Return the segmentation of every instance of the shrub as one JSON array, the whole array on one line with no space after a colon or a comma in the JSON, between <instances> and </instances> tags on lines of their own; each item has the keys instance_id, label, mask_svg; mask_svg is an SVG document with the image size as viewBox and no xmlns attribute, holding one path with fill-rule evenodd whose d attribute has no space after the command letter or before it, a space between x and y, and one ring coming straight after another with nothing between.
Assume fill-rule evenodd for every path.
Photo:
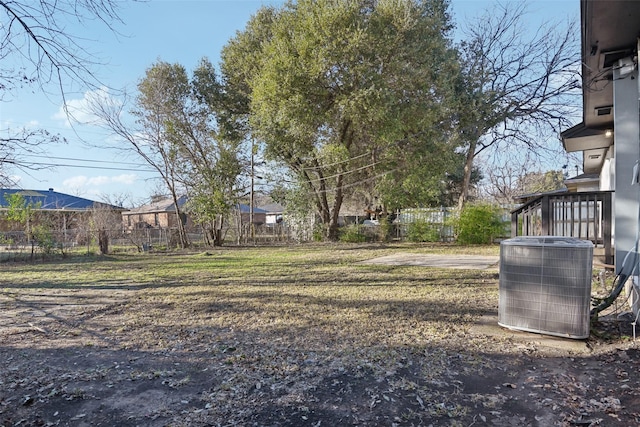
<instances>
[{"instance_id":1,"label":"shrub","mask_svg":"<svg viewBox=\"0 0 640 427\"><path fill-rule=\"evenodd\" d=\"M362 226L354 224L340 228L340 232L339 239L341 242L354 243L361 243L367 241L367 236L362 229Z\"/></svg>"},{"instance_id":2,"label":"shrub","mask_svg":"<svg viewBox=\"0 0 640 427\"><path fill-rule=\"evenodd\" d=\"M324 228L322 224L316 224L313 229L312 234L312 240L315 242L320 242L324 240Z\"/></svg>"},{"instance_id":3,"label":"shrub","mask_svg":"<svg viewBox=\"0 0 640 427\"><path fill-rule=\"evenodd\" d=\"M50 229L42 225L35 225L32 230L33 237L42 251L43 254L51 254L56 247L56 243L53 237L53 235Z\"/></svg>"},{"instance_id":4,"label":"shrub","mask_svg":"<svg viewBox=\"0 0 640 427\"><path fill-rule=\"evenodd\" d=\"M417 220L407 225L407 239L412 242L438 242L441 240L440 231L440 226L424 220Z\"/></svg>"},{"instance_id":5,"label":"shrub","mask_svg":"<svg viewBox=\"0 0 640 427\"><path fill-rule=\"evenodd\" d=\"M394 227L388 216L386 216L379 221L379 233L378 240L386 242L392 240Z\"/></svg>"},{"instance_id":6,"label":"shrub","mask_svg":"<svg viewBox=\"0 0 640 427\"><path fill-rule=\"evenodd\" d=\"M457 236L457 242L461 244L489 244L493 242L495 238L503 236L505 231L505 223L502 218L502 213L499 208L488 204L475 204L466 206L461 212L456 221L455 227Z\"/></svg>"}]
</instances>

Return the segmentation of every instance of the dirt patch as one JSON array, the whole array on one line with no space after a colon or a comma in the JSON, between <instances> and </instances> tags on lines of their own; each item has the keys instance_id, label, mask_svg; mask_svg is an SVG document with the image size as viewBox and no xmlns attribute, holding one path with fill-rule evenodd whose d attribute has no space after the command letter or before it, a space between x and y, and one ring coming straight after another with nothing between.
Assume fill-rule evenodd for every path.
<instances>
[{"instance_id":1,"label":"dirt patch","mask_svg":"<svg viewBox=\"0 0 640 427\"><path fill-rule=\"evenodd\" d=\"M427 347L390 349L385 372L379 369L378 361L354 360L352 365L344 365L339 355L309 353L308 349L288 350L278 373L271 362L264 361L241 343L251 337L234 334L236 348L215 341L206 342L213 350L138 351L133 349L78 344L83 334L67 336L30 329L4 335L0 356L0 424L6 426L26 425L41 426L65 425L76 426L257 425L261 426L380 425L487 425L500 426L597 425L637 425L640 421L640 351L632 344L595 342L590 355L555 354L549 357L545 350L520 346L494 338L472 338L467 351L453 352Z\"/></svg>"}]
</instances>

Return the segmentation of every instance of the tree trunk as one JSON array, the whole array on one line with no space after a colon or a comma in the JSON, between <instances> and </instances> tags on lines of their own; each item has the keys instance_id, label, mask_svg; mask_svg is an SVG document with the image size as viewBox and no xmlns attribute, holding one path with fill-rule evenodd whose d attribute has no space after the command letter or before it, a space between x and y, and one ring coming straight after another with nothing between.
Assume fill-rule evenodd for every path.
<instances>
[{"instance_id":1,"label":"tree trunk","mask_svg":"<svg viewBox=\"0 0 640 427\"><path fill-rule=\"evenodd\" d=\"M458 202L458 210L462 210L466 203L468 199L470 183L471 183L471 177L473 168L473 164L475 157L475 152L477 145L477 139L472 138L470 141L469 146L466 157L462 186Z\"/></svg>"},{"instance_id":2,"label":"tree trunk","mask_svg":"<svg viewBox=\"0 0 640 427\"><path fill-rule=\"evenodd\" d=\"M104 229L100 229L98 232L98 242L100 253L104 255L108 254L109 250L109 240L107 231Z\"/></svg>"},{"instance_id":3,"label":"tree trunk","mask_svg":"<svg viewBox=\"0 0 640 427\"><path fill-rule=\"evenodd\" d=\"M342 186L343 180L343 176L339 175L337 180L336 191L333 207L331 214L329 225L327 232L327 238L332 241L337 241L339 237L339 216L340 210L343 200Z\"/></svg>"},{"instance_id":4,"label":"tree trunk","mask_svg":"<svg viewBox=\"0 0 640 427\"><path fill-rule=\"evenodd\" d=\"M181 249L185 249L189 246L189 242L187 237L185 225L182 220L182 212L178 204L178 198L176 193L172 189L171 193L175 208L176 217L177 221L178 233L178 243Z\"/></svg>"},{"instance_id":5,"label":"tree trunk","mask_svg":"<svg viewBox=\"0 0 640 427\"><path fill-rule=\"evenodd\" d=\"M210 223L210 228L209 226L207 231L208 239L208 244L214 247L218 247L223 245L223 231L224 219L221 215L218 218Z\"/></svg>"}]
</instances>

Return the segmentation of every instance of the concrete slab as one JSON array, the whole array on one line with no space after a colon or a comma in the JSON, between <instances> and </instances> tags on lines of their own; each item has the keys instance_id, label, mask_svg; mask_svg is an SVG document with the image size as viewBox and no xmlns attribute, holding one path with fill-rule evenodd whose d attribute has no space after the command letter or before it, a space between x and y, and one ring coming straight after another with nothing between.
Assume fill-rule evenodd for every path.
<instances>
[{"instance_id":1,"label":"concrete slab","mask_svg":"<svg viewBox=\"0 0 640 427\"><path fill-rule=\"evenodd\" d=\"M473 269L475 270L498 269L499 260L498 256L455 255L420 254L405 253L399 253L360 262L363 264L384 265L415 266L420 266L438 268Z\"/></svg>"},{"instance_id":2,"label":"concrete slab","mask_svg":"<svg viewBox=\"0 0 640 427\"><path fill-rule=\"evenodd\" d=\"M543 347L578 354L591 353L586 340L580 340L527 332L505 328L498 324L498 315L494 316L483 316L471 327L470 332L473 335L482 335L491 337L508 339L516 344L530 346Z\"/></svg>"}]
</instances>

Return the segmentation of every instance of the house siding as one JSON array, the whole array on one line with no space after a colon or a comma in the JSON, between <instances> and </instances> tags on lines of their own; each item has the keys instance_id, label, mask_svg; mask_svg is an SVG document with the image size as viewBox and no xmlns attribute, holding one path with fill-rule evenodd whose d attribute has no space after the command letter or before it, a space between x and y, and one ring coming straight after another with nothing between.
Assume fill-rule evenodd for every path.
<instances>
[{"instance_id":1,"label":"house siding","mask_svg":"<svg viewBox=\"0 0 640 427\"><path fill-rule=\"evenodd\" d=\"M174 228L178 226L176 214L173 212L149 212L144 214L137 213L131 214L123 213L123 223L125 227L130 230L138 228L145 228L149 227L154 228ZM188 220L187 227L192 226Z\"/></svg>"},{"instance_id":2,"label":"house siding","mask_svg":"<svg viewBox=\"0 0 640 427\"><path fill-rule=\"evenodd\" d=\"M614 171L615 159L613 156L614 150L610 148L607 151L600 174L599 184L600 186L599 191L614 191L615 189L613 185L614 183Z\"/></svg>"},{"instance_id":3,"label":"house siding","mask_svg":"<svg viewBox=\"0 0 640 427\"><path fill-rule=\"evenodd\" d=\"M638 73L635 69L628 74L622 75L620 69L614 69L613 89L614 101L615 155L615 195L614 208L615 216L613 229L616 251L615 260L617 273L621 271L625 257L634 247L636 243L638 220L638 185L632 183L633 168L640 157L639 137L640 132L638 101Z\"/></svg>"}]
</instances>

